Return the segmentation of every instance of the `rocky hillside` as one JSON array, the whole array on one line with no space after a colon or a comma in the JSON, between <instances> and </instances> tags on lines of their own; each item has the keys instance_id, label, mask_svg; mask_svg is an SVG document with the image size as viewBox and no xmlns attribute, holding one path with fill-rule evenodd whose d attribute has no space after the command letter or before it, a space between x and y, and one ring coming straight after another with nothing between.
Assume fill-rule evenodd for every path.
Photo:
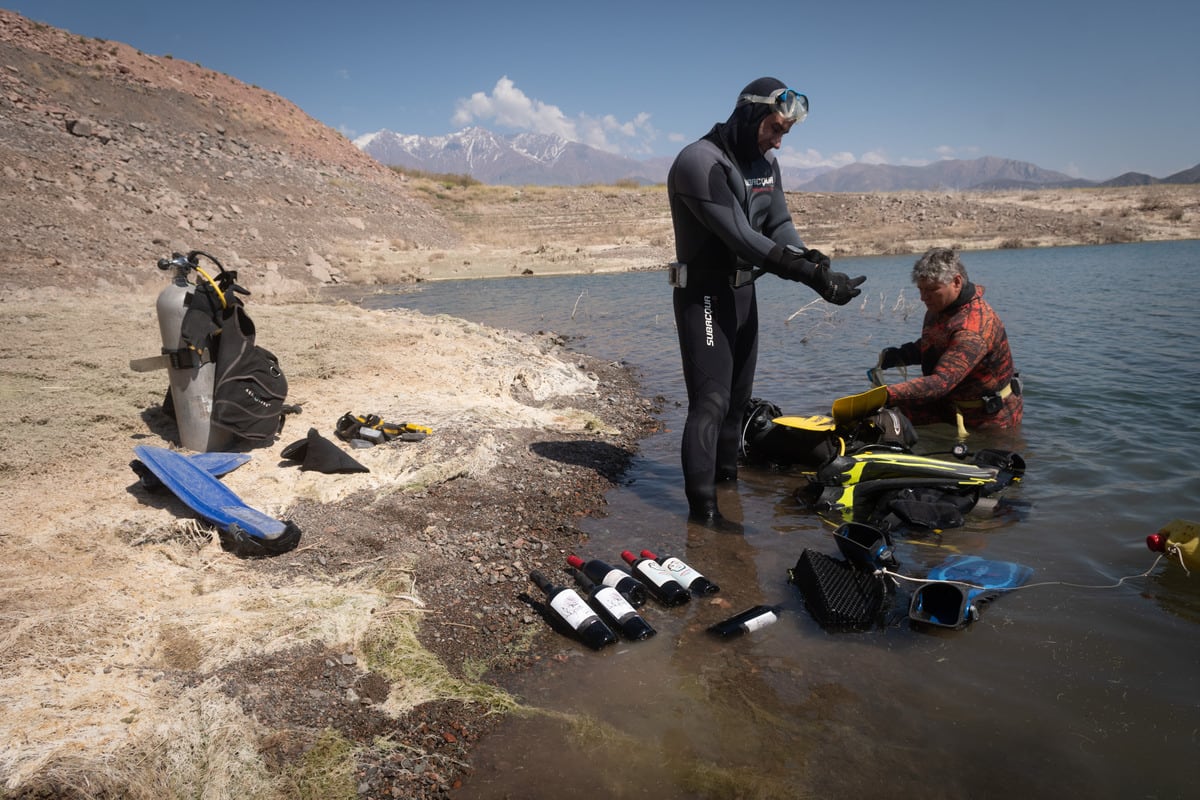
<instances>
[{"instance_id":1,"label":"rocky hillside","mask_svg":"<svg viewBox=\"0 0 1200 800\"><path fill-rule=\"evenodd\" d=\"M408 191L403 179L356 149L351 142L278 96L191 63L144 54L124 44L81 37L0 9L0 192L5 198L0 264L6 290L55 285L113 284L118 287L162 282L154 261L174 250L205 250L240 271L257 293L271 294L354 277L355 268L373 253L449 245L455 239L437 215Z\"/></svg>"},{"instance_id":2,"label":"rocky hillside","mask_svg":"<svg viewBox=\"0 0 1200 800\"><path fill-rule=\"evenodd\" d=\"M0 9L0 190L5 198L0 254L4 290L24 292L46 287L121 289L162 286L155 260L173 251L204 250L236 270L258 299L295 297L332 284L393 284L416 280L663 268L673 257L673 232L663 186L473 186L427 178L405 179L357 149L353 143L278 96L190 63L143 54L123 44L79 37ZM1200 238L1200 184L979 192L789 193L789 204L804 239L835 257L920 252L934 244L972 250Z\"/></svg>"}]
</instances>

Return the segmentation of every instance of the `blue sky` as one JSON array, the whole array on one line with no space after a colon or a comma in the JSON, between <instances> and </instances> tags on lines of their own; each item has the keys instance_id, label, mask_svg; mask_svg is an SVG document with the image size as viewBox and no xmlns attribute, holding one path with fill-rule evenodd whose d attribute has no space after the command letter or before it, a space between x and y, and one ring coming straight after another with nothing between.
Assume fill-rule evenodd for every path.
<instances>
[{"instance_id":1,"label":"blue sky","mask_svg":"<svg viewBox=\"0 0 1200 800\"><path fill-rule=\"evenodd\" d=\"M436 137L474 124L504 133L526 130L555 133L631 157L669 156L727 116L741 86L762 75L773 75L810 96L811 116L786 137L778 156L786 166L840 166L854 161L919 165L945 158L1003 157L1098 181L1132 170L1162 177L1200 163L1200 4L1178 0L1014 0L998 3L853 0L767 4L606 0L602 2L408 2L276 0L9 0L5 8L77 34L128 43L144 52L192 61L277 93L350 138L382 129Z\"/></svg>"}]
</instances>

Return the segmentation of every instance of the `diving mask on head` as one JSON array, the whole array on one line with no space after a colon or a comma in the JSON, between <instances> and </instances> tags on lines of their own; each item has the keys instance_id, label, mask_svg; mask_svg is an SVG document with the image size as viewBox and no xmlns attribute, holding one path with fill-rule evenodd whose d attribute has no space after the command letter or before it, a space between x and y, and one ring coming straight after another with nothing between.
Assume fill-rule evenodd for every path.
<instances>
[{"instance_id":1,"label":"diving mask on head","mask_svg":"<svg viewBox=\"0 0 1200 800\"><path fill-rule=\"evenodd\" d=\"M766 96L750 94L743 94L738 99L737 106L752 103L759 103L771 106L773 112L780 114L784 118L798 123L804 120L807 115L809 106L807 96L790 88L782 88L772 92Z\"/></svg>"}]
</instances>

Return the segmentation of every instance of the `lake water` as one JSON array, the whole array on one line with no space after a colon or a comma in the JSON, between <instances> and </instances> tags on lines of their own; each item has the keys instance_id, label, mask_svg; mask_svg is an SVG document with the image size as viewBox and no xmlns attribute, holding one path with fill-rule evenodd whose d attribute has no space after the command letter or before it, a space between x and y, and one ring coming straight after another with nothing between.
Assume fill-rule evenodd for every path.
<instances>
[{"instance_id":1,"label":"lake water","mask_svg":"<svg viewBox=\"0 0 1200 800\"><path fill-rule=\"evenodd\" d=\"M991 444L1021 451L1029 468L1002 515L975 515L940 537L898 538L899 572L920 577L955 552L1032 566L1031 585L982 606L980 618L962 630L917 628L902 615L869 632L826 632L812 619L786 573L806 548L837 556L829 526L791 499L797 476L750 469L719 496L723 512L745 524L744 536L715 533L686 523L678 453L685 406L670 294L663 273L433 283L414 293L373 295L363 305L409 307L518 330L553 330L584 352L634 367L647 393L665 396L664 431L645 440L624 485L610 492L606 516L583 523L590 538L578 552L617 564L621 549L657 548L682 557L721 585L720 604L698 599L679 609L645 608L657 637L595 653L563 640L570 657L515 679L510 686L527 704L549 713L508 720L479 746L461 798L543 798L581 791L594 798L846 797L885 792L896 797L1192 797L1200 747L1200 574L1186 575L1178 563L1156 563L1143 538L1173 518L1200 519L1200 341L1195 332L1200 296L1200 241L964 253L971 277L1004 319L1026 392L1025 422L1019 434L996 440L971 436L972 448ZM826 414L834 398L868 389L865 374L881 348L917 338L924 309L908 279L914 256L840 260L837 269L868 276L862 301L837 309L813 300L811 290L769 277L759 282L761 345L755 393L792 414ZM707 625L759 602L785 606L778 623L733 641L706 634ZM917 452L933 452L953 442L951 428L922 428Z\"/></svg>"}]
</instances>

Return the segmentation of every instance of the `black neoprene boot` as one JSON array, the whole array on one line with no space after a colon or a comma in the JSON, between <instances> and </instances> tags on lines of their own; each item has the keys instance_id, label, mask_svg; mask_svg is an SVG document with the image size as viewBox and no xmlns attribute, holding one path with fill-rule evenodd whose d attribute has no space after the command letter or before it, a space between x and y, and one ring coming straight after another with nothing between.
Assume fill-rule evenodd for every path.
<instances>
[{"instance_id":1,"label":"black neoprene boot","mask_svg":"<svg viewBox=\"0 0 1200 800\"><path fill-rule=\"evenodd\" d=\"M743 526L724 517L719 510L715 494L715 490L711 487L701 490L688 489L686 493L688 498L689 512L689 522L701 525L716 531L732 533L744 533Z\"/></svg>"},{"instance_id":2,"label":"black neoprene boot","mask_svg":"<svg viewBox=\"0 0 1200 800\"><path fill-rule=\"evenodd\" d=\"M702 497L697 497L689 493L689 520L702 524L711 524L715 521L723 519L714 496Z\"/></svg>"}]
</instances>

